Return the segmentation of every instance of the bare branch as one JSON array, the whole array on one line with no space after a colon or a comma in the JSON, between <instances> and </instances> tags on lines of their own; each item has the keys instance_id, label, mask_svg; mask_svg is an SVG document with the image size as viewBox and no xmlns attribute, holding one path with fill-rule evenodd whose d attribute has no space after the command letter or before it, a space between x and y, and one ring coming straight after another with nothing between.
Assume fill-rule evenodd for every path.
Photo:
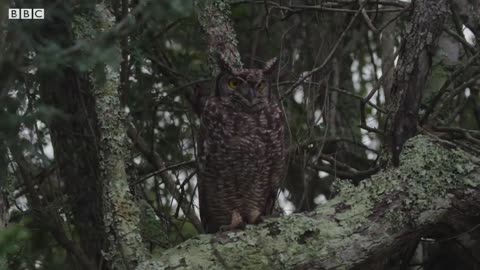
<instances>
[{"instance_id":1,"label":"bare branch","mask_svg":"<svg viewBox=\"0 0 480 270\"><path fill-rule=\"evenodd\" d=\"M138 149L153 166L158 170L164 170L164 171L160 173L161 176L164 181L165 185L170 193L174 198L181 206L182 210L184 213L199 232L203 232L202 226L200 221L191 207L190 203L186 198L182 198L183 196L179 191L176 186L176 181L165 171L165 164L158 154L150 151L150 148L144 140L140 135L132 123L129 123L127 133L129 137L134 143Z\"/></svg>"},{"instance_id":2,"label":"bare branch","mask_svg":"<svg viewBox=\"0 0 480 270\"><path fill-rule=\"evenodd\" d=\"M330 52L321 65L311 70L304 75L293 84L281 97L281 99L283 99L288 96L301 84L308 78L312 76L315 73L323 69L330 61L333 57L336 51L336 50L345 37L347 32L349 31L358 16L361 12L361 10L364 8L365 2L356 12L355 14L350 21L346 28L341 34Z\"/></svg>"}]
</instances>

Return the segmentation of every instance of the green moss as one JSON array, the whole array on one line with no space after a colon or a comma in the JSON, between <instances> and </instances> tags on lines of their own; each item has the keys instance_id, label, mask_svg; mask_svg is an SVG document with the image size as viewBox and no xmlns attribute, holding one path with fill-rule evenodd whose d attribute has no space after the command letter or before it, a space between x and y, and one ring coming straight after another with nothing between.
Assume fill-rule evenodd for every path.
<instances>
[{"instance_id":1,"label":"green moss","mask_svg":"<svg viewBox=\"0 0 480 270\"><path fill-rule=\"evenodd\" d=\"M80 46L83 59L77 63L77 67L88 74L92 86L95 99L95 107L98 118L98 126L100 133L99 145L100 149L100 171L103 182L103 200L105 229L109 242L109 249L104 252L105 259L111 262L114 269L129 269L136 266L137 262L147 260L148 254L142 242L139 226L140 222L140 211L130 193L125 167L125 161L128 157L128 148L126 142L125 117L121 108L118 94L120 62L121 57L118 45L108 46L88 46L88 42L93 41L106 45L105 35L112 29L114 18L103 5L96 5L96 10L90 13L75 17L73 24L74 35L81 41L76 46Z\"/></svg>"},{"instance_id":2,"label":"green moss","mask_svg":"<svg viewBox=\"0 0 480 270\"><path fill-rule=\"evenodd\" d=\"M148 262L140 266L137 270L170 269L177 267L183 269L290 269L307 262L317 261L325 268L333 268L345 264L350 255L368 251L372 246L392 241L391 237L414 222L421 226L435 221L449 206L449 188L453 187L477 186L480 180L474 176L478 169L472 162L474 158L460 150L443 148L439 143L426 136L418 136L406 143L401 157L402 163L399 168L390 168L364 181L357 187L343 181L336 184L339 191L337 197L308 214L295 214L275 219L267 219L264 223L257 226L248 226L244 231L219 234L211 236L202 235L165 252L158 261Z\"/></svg>"}]
</instances>

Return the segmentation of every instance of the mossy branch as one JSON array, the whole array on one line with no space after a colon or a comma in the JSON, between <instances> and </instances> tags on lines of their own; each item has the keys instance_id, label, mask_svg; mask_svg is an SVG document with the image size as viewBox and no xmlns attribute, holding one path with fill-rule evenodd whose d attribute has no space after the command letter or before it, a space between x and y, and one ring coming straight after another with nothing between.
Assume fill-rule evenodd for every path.
<instances>
[{"instance_id":1,"label":"mossy branch","mask_svg":"<svg viewBox=\"0 0 480 270\"><path fill-rule=\"evenodd\" d=\"M345 181L337 184L340 193L326 204L309 213L300 213L278 218L272 218L257 226L249 226L243 231L221 233L214 235L201 235L164 252L160 258L148 261L140 265L136 270L181 269L349 269L353 268L368 269L385 269L386 265L400 265L408 263L409 255L421 237L431 236L434 231L438 237L454 237L472 228L476 224L470 224L471 218L477 216L480 209L480 160L458 149L447 149L440 142L425 136L417 136L406 143L402 156L403 164L397 168L391 168L364 181L357 188ZM441 229L448 226L448 234Z\"/></svg>"}]
</instances>

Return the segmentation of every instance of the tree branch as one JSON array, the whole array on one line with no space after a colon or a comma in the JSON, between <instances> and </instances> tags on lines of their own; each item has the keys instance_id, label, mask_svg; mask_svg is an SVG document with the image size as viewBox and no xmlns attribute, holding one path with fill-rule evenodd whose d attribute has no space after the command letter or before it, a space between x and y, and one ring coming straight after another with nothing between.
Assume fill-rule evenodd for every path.
<instances>
[{"instance_id":1,"label":"tree branch","mask_svg":"<svg viewBox=\"0 0 480 270\"><path fill-rule=\"evenodd\" d=\"M243 66L239 52L237 48L238 41L230 19L231 12L230 5L228 0L206 0L202 1L198 0L194 2L197 9L196 13L198 17L198 20L205 34L208 44L209 65L213 76L217 76L219 72L217 61L217 56L221 58L223 62L228 63L234 68L242 68Z\"/></svg>"},{"instance_id":2,"label":"tree branch","mask_svg":"<svg viewBox=\"0 0 480 270\"><path fill-rule=\"evenodd\" d=\"M148 261L140 265L136 270L173 269L352 269L384 269L389 265L401 265L409 262L411 252L422 237L442 240L457 236L473 228L480 209L480 159L458 149L446 148L439 142L426 136L418 136L406 143L402 155L403 165L398 168L391 168L364 181L356 188L346 181L338 182L339 195L324 205L320 206L313 212L268 219L259 226L249 226L243 231L221 233L214 235L201 235L164 252L159 259Z\"/></svg>"},{"instance_id":3,"label":"tree branch","mask_svg":"<svg viewBox=\"0 0 480 270\"><path fill-rule=\"evenodd\" d=\"M442 32L444 22L448 13L448 2L444 0L439 1L435 0L420 0L415 2L412 18L412 25L405 37L401 48L397 67L395 71L394 80L391 90L391 96L389 107L389 112L393 119L388 121L387 130L387 143L391 150L393 164L399 165L399 155L406 140L414 136L417 132L418 116L423 89L424 88L431 69L431 49L436 46L438 38Z\"/></svg>"},{"instance_id":4,"label":"tree branch","mask_svg":"<svg viewBox=\"0 0 480 270\"><path fill-rule=\"evenodd\" d=\"M182 199L182 195L176 187L176 182L166 171L166 165L157 153L151 151L147 144L144 140L139 134L135 127L132 123L129 123L127 133L129 137L134 143L138 149L145 157L157 170L161 171L159 173L164 181L165 185L175 200L179 203L182 210L189 220L195 227L199 232L203 232L202 226L200 221L193 210L190 206L190 202L185 198Z\"/></svg>"},{"instance_id":5,"label":"tree branch","mask_svg":"<svg viewBox=\"0 0 480 270\"><path fill-rule=\"evenodd\" d=\"M459 0L455 1L452 1L452 5L455 11L459 14L461 18L463 23L473 32L477 40L480 40L480 13L478 12L480 9L480 0Z\"/></svg>"}]
</instances>

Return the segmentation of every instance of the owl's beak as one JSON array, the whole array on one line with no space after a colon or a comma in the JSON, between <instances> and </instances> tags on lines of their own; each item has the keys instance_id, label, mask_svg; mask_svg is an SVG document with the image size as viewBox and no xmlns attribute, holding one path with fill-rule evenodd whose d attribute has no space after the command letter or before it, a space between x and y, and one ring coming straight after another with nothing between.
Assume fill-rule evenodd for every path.
<instances>
[{"instance_id":1,"label":"owl's beak","mask_svg":"<svg viewBox=\"0 0 480 270\"><path fill-rule=\"evenodd\" d=\"M247 100L251 103L253 102L256 97L256 92L253 88L249 88L246 96Z\"/></svg>"},{"instance_id":2,"label":"owl's beak","mask_svg":"<svg viewBox=\"0 0 480 270\"><path fill-rule=\"evenodd\" d=\"M238 97L240 102L249 107L251 107L257 104L259 100L257 98L257 93L254 88L246 87L244 88L243 88L239 91L233 93L236 93L237 97Z\"/></svg>"}]
</instances>

